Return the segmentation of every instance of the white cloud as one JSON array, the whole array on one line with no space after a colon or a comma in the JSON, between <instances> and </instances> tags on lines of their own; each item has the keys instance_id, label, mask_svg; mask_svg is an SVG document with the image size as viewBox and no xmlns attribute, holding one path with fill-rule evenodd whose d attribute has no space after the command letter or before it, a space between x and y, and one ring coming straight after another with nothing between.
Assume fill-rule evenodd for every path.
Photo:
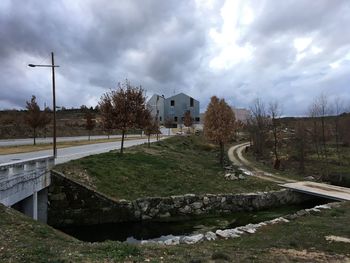
<instances>
[{"instance_id":1,"label":"white cloud","mask_svg":"<svg viewBox=\"0 0 350 263\"><path fill-rule=\"evenodd\" d=\"M294 46L299 53L304 51L307 47L308 48L312 41L312 38L295 38L293 42L294 44Z\"/></svg>"}]
</instances>

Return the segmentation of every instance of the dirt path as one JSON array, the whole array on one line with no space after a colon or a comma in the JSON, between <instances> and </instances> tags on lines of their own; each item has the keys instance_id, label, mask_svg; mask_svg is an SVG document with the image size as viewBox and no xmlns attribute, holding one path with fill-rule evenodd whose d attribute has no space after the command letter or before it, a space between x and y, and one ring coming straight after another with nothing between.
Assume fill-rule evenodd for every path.
<instances>
[{"instance_id":1,"label":"dirt path","mask_svg":"<svg viewBox=\"0 0 350 263\"><path fill-rule=\"evenodd\" d=\"M261 179L271 181L280 184L290 183L293 182L297 182L296 180L288 179L284 177L278 176L274 174L265 172L262 170L257 168L243 156L243 152L246 146L249 146L250 142L247 142L233 146L228 150L228 154L230 161L231 161L237 166L247 169L252 172L253 175L260 178Z\"/></svg>"}]
</instances>

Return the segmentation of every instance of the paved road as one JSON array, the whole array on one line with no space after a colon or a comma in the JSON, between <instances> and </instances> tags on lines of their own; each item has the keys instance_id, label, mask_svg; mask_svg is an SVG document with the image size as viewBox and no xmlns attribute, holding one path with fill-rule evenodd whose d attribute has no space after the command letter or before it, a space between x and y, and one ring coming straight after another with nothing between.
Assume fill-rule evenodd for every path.
<instances>
[{"instance_id":1,"label":"paved road","mask_svg":"<svg viewBox=\"0 0 350 263\"><path fill-rule=\"evenodd\" d=\"M0 147L9 146L25 145L29 145L33 144L33 139L31 138L28 138L24 139L4 139L0 140ZM88 136L74 136L72 137L57 137L57 142L61 142L78 141L88 140ZM45 138L37 138L36 141L37 144L52 143L53 141L52 137L47 137ZM105 135L93 135L95 136L91 136L91 140L105 139L109 138ZM122 136L120 135L111 135L110 138L119 138ZM139 137L140 139L140 135L127 135L128 139L130 137Z\"/></svg>"},{"instance_id":2,"label":"paved road","mask_svg":"<svg viewBox=\"0 0 350 263\"><path fill-rule=\"evenodd\" d=\"M57 153L57 157L55 161L55 164L63 163L72 160L81 158L89 155L101 153L111 151L111 150L120 149L121 142L113 142L93 144L71 147L58 149ZM52 155L52 149L34 152L26 153L15 154L5 155L0 155L0 163L7 163L13 161L22 160ZM147 139L136 139L134 140L128 140L124 142L124 147L129 147L147 142ZM151 142L155 141L155 139L152 139Z\"/></svg>"},{"instance_id":3,"label":"paved road","mask_svg":"<svg viewBox=\"0 0 350 263\"><path fill-rule=\"evenodd\" d=\"M27 145L32 145L33 143L33 139L31 138L27 138L23 139L1 139L0 142L0 147L12 146ZM57 137L57 142L83 141L84 141L88 140L88 136L74 136L72 137ZM37 138L36 141L37 144L48 144L53 142L53 141L52 137L48 137L44 138ZM160 130L163 135L174 135L171 129L165 128L161 128ZM93 140L104 139L108 139L107 135L94 135L89 139ZM141 134L130 134L126 136L128 137L126 138L141 138ZM121 135L110 135L110 138L121 138Z\"/></svg>"}]
</instances>

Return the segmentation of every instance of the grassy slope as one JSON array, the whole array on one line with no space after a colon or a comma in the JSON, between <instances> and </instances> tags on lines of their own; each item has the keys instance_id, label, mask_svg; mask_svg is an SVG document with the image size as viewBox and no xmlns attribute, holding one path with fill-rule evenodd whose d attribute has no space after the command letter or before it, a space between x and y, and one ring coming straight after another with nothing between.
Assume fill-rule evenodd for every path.
<instances>
[{"instance_id":1,"label":"grassy slope","mask_svg":"<svg viewBox=\"0 0 350 263\"><path fill-rule=\"evenodd\" d=\"M117 242L108 242L92 244L79 241L69 236L46 225L35 221L12 209L6 208L0 204L0 262L87 262L94 261L99 262L101 258L111 261L121 262L129 255L139 255L139 250L136 246L131 246Z\"/></svg>"},{"instance_id":2,"label":"grassy slope","mask_svg":"<svg viewBox=\"0 0 350 263\"><path fill-rule=\"evenodd\" d=\"M123 155L113 152L90 156L79 160L72 161L66 164L57 166L56 169L75 179L84 183L88 183L99 191L116 198L133 199L146 196L166 196L193 193L199 194L208 193L236 193L278 189L278 186L271 183L254 178L249 178L245 180L228 181L224 179L224 172L218 162L218 151L216 147L206 142L202 137L196 136L187 137L183 136L177 136L152 144L150 148L145 145L138 146L127 149Z\"/></svg>"},{"instance_id":3,"label":"grassy slope","mask_svg":"<svg viewBox=\"0 0 350 263\"><path fill-rule=\"evenodd\" d=\"M228 240L221 240L200 243L195 245L182 245L169 247L159 246L134 246L112 241L100 243L85 243L69 237L47 226L32 220L13 210L0 206L0 262L145 262L145 258L152 262L280 262L300 261L305 262L327 262L337 259L341 262L345 262L341 254L350 257L350 243L329 242L324 239L326 235L335 235L350 238L350 228L348 224L350 220L350 203L343 203L342 207L300 218L291 222L260 228L257 233L250 235L245 235L240 238ZM221 259L217 261L211 259Z\"/></svg>"}]
</instances>

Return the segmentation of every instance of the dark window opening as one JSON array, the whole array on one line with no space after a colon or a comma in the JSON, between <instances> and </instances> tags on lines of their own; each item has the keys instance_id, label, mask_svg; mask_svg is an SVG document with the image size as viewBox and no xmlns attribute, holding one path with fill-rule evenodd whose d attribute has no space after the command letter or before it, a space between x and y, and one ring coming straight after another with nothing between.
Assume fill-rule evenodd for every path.
<instances>
[{"instance_id":1,"label":"dark window opening","mask_svg":"<svg viewBox=\"0 0 350 263\"><path fill-rule=\"evenodd\" d=\"M157 110L157 114L159 114L159 110Z\"/></svg>"},{"instance_id":2,"label":"dark window opening","mask_svg":"<svg viewBox=\"0 0 350 263\"><path fill-rule=\"evenodd\" d=\"M162 121L162 117L160 115L159 120Z\"/></svg>"},{"instance_id":3,"label":"dark window opening","mask_svg":"<svg viewBox=\"0 0 350 263\"><path fill-rule=\"evenodd\" d=\"M190 107L194 107L194 99L192 98L190 98Z\"/></svg>"},{"instance_id":4,"label":"dark window opening","mask_svg":"<svg viewBox=\"0 0 350 263\"><path fill-rule=\"evenodd\" d=\"M175 123L176 122L178 121L178 117L176 115L174 118Z\"/></svg>"},{"instance_id":5,"label":"dark window opening","mask_svg":"<svg viewBox=\"0 0 350 263\"><path fill-rule=\"evenodd\" d=\"M171 106L175 106L175 101L173 100L171 100L171 104L170 102Z\"/></svg>"}]
</instances>

